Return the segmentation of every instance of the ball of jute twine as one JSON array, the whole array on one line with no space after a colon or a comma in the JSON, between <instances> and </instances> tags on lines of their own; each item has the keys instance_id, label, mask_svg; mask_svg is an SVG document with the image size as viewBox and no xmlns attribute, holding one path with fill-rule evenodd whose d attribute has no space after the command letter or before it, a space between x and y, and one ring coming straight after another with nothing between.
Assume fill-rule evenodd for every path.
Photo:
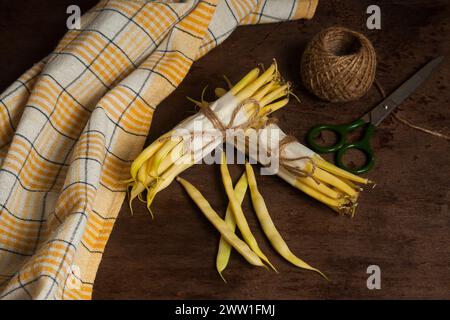
<instances>
[{"instance_id":1,"label":"ball of jute twine","mask_svg":"<svg viewBox=\"0 0 450 320\"><path fill-rule=\"evenodd\" d=\"M357 32L341 27L332 27L322 31L313 38L308 44L302 57L301 66L301 74L302 80L307 89L320 98L326 101L335 102L345 102L357 100L363 96L370 88L375 80L376 66L376 53L370 41L363 35Z\"/></svg>"}]
</instances>

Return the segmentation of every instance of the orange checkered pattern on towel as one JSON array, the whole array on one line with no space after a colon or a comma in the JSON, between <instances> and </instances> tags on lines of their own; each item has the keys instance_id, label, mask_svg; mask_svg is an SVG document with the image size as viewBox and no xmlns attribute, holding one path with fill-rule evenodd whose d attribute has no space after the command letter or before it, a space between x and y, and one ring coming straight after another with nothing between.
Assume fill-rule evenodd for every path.
<instances>
[{"instance_id":1,"label":"orange checkered pattern on towel","mask_svg":"<svg viewBox=\"0 0 450 320\"><path fill-rule=\"evenodd\" d=\"M174 90L187 74L193 62L225 40L238 25L264 23L312 17L318 0L232 0L184 1L103 0L82 17L81 30L70 30L50 55L34 66L8 88L0 98L0 299L90 299L95 277L102 255L125 195L126 186L122 181L127 179L131 162L141 151L151 124L153 112L157 105Z\"/></svg>"}]
</instances>

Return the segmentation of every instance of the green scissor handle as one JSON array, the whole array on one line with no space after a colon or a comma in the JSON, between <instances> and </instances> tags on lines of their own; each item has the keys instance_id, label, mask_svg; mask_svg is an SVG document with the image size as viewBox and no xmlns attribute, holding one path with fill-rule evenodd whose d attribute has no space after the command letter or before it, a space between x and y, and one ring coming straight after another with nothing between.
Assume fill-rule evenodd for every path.
<instances>
[{"instance_id":1,"label":"green scissor handle","mask_svg":"<svg viewBox=\"0 0 450 320\"><path fill-rule=\"evenodd\" d=\"M361 174L370 171L373 167L375 162L375 158L371 147L370 142L376 127L362 119L359 119L352 123L347 125L319 125L312 128L307 135L307 141L313 151L320 153L336 153L336 164L341 168L355 174ZM364 153L366 157L366 162L362 167L356 168L350 168L345 165L342 160L345 153L352 149L357 149ZM315 140L322 131L333 131L337 136L337 141L335 145L323 147L317 144ZM347 143L347 134L363 126L366 126L364 135L361 140L353 143Z\"/></svg>"}]
</instances>

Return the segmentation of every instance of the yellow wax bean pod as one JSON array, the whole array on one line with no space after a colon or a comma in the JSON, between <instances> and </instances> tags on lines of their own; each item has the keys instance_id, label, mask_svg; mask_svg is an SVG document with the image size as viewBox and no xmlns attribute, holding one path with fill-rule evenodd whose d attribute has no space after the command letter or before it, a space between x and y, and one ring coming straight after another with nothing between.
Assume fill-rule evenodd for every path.
<instances>
[{"instance_id":1,"label":"yellow wax bean pod","mask_svg":"<svg viewBox=\"0 0 450 320\"><path fill-rule=\"evenodd\" d=\"M268 259L264 254L259 247L257 242L251 231L240 204L234 192L233 187L232 181L227 165L226 157L223 151L222 154L221 165L220 165L223 184L225 188L230 204L235 219L239 229L244 239L252 250L264 261L275 271L277 272L276 268L272 265Z\"/></svg>"},{"instance_id":2,"label":"yellow wax bean pod","mask_svg":"<svg viewBox=\"0 0 450 320\"><path fill-rule=\"evenodd\" d=\"M138 171L137 177L137 181L145 185L146 179L147 181L147 164L149 161L148 159L141 167Z\"/></svg>"},{"instance_id":3,"label":"yellow wax bean pod","mask_svg":"<svg viewBox=\"0 0 450 320\"><path fill-rule=\"evenodd\" d=\"M287 95L288 94L289 86L288 84L285 84L273 91L272 91L261 99L260 103L262 107L263 107L282 97Z\"/></svg>"},{"instance_id":4,"label":"yellow wax bean pod","mask_svg":"<svg viewBox=\"0 0 450 320\"><path fill-rule=\"evenodd\" d=\"M136 182L131 183L132 189L131 189L129 198L130 206L131 206L132 201L141 193L146 190L144 184L138 181L134 181Z\"/></svg>"},{"instance_id":5,"label":"yellow wax bean pod","mask_svg":"<svg viewBox=\"0 0 450 320\"><path fill-rule=\"evenodd\" d=\"M257 100L259 101L275 87L276 89L277 83L276 81L271 81L265 85L252 96L252 98Z\"/></svg>"},{"instance_id":6,"label":"yellow wax bean pod","mask_svg":"<svg viewBox=\"0 0 450 320\"><path fill-rule=\"evenodd\" d=\"M152 158L151 161L152 161L151 168L149 174L150 175L154 177L158 177L160 174L160 167L163 160L171 151L173 149L179 144L183 141L181 137L172 137L168 139L167 139L163 145L155 154Z\"/></svg>"},{"instance_id":7,"label":"yellow wax bean pod","mask_svg":"<svg viewBox=\"0 0 450 320\"><path fill-rule=\"evenodd\" d=\"M371 181L365 178L360 177L340 168L326 161L322 158L320 156L316 155L313 159L317 166L322 169L337 176L344 178L351 181L364 184L368 184L372 183Z\"/></svg>"},{"instance_id":8,"label":"yellow wax bean pod","mask_svg":"<svg viewBox=\"0 0 450 320\"><path fill-rule=\"evenodd\" d=\"M257 187L257 183L253 169L251 165L247 163L246 166L246 172L252 201L256 214L264 232L272 245L281 256L294 265L301 268L317 272L318 273L328 280L328 278L318 269L314 268L293 254L276 228L271 218L264 200Z\"/></svg>"},{"instance_id":9,"label":"yellow wax bean pod","mask_svg":"<svg viewBox=\"0 0 450 320\"><path fill-rule=\"evenodd\" d=\"M227 90L223 88L217 87L219 88L216 88L214 92L215 92L216 97L220 98L220 97L224 96L227 92Z\"/></svg>"},{"instance_id":10,"label":"yellow wax bean pod","mask_svg":"<svg viewBox=\"0 0 450 320\"><path fill-rule=\"evenodd\" d=\"M179 159L183 156L184 152L185 146L183 142L177 144L161 162L158 172L160 176L162 174L169 168ZM148 162L147 171L147 175L152 178L152 180L156 178L154 177L153 177L151 172L153 163L150 161Z\"/></svg>"},{"instance_id":11,"label":"yellow wax bean pod","mask_svg":"<svg viewBox=\"0 0 450 320\"><path fill-rule=\"evenodd\" d=\"M180 158L168 169L159 177L154 185L148 189L147 194L147 208L151 213L150 207L155 197L159 192L168 187L179 174L186 170L194 164L191 160L192 157L189 153Z\"/></svg>"},{"instance_id":12,"label":"yellow wax bean pod","mask_svg":"<svg viewBox=\"0 0 450 320\"><path fill-rule=\"evenodd\" d=\"M133 211L132 203L135 198L140 194L138 193L133 193L133 189L134 191L136 188L137 182L135 181L130 183L129 184L127 188L127 192L129 200L128 205L129 203L129 208L132 215L133 215L134 212ZM131 186L131 190L130 192L130 188Z\"/></svg>"},{"instance_id":13,"label":"yellow wax bean pod","mask_svg":"<svg viewBox=\"0 0 450 320\"><path fill-rule=\"evenodd\" d=\"M223 77L225 81L227 84L229 90L231 90L233 88L233 84L232 83L226 75L223 75Z\"/></svg>"},{"instance_id":14,"label":"yellow wax bean pod","mask_svg":"<svg viewBox=\"0 0 450 320\"><path fill-rule=\"evenodd\" d=\"M257 79L260 71L259 68L254 68L243 78L230 90L233 95L235 95L241 91L243 89L250 83Z\"/></svg>"},{"instance_id":15,"label":"yellow wax bean pod","mask_svg":"<svg viewBox=\"0 0 450 320\"><path fill-rule=\"evenodd\" d=\"M247 244L236 236L234 232L225 221L221 219L208 202L198 190L191 184L185 180L178 177L177 181L181 183L184 188L192 199L197 205L206 217L214 226L221 234L232 247L238 252L251 264L255 266L264 266L264 265L260 258L251 250Z\"/></svg>"},{"instance_id":16,"label":"yellow wax bean pod","mask_svg":"<svg viewBox=\"0 0 450 320\"><path fill-rule=\"evenodd\" d=\"M340 178L340 179L358 192L360 192L364 190L362 187L351 181L345 178L341 177Z\"/></svg>"},{"instance_id":17,"label":"yellow wax bean pod","mask_svg":"<svg viewBox=\"0 0 450 320\"><path fill-rule=\"evenodd\" d=\"M171 132L169 132L164 135L155 141L141 152L139 155L133 162L130 169L130 172L132 179L136 179L138 171L147 160L149 159L161 148L165 141L165 139L171 135Z\"/></svg>"},{"instance_id":18,"label":"yellow wax bean pod","mask_svg":"<svg viewBox=\"0 0 450 320\"><path fill-rule=\"evenodd\" d=\"M294 187L302 191L308 195L325 204L333 208L338 208L345 204L345 201L341 199L335 199L331 198L320 192L316 189L305 184L301 180L284 170L280 168L278 175Z\"/></svg>"},{"instance_id":19,"label":"yellow wax bean pod","mask_svg":"<svg viewBox=\"0 0 450 320\"><path fill-rule=\"evenodd\" d=\"M282 108L288 104L289 103L289 99L287 98L267 105L262 108L261 109L259 114L262 115L267 115L272 113Z\"/></svg>"},{"instance_id":20,"label":"yellow wax bean pod","mask_svg":"<svg viewBox=\"0 0 450 320\"><path fill-rule=\"evenodd\" d=\"M146 178L147 180L146 171L146 163L145 163L139 168L137 176L137 179L128 185L131 186L131 191L129 191L129 205L131 213L133 214L132 204L133 200L137 197L145 190L146 186Z\"/></svg>"},{"instance_id":21,"label":"yellow wax bean pod","mask_svg":"<svg viewBox=\"0 0 450 320\"><path fill-rule=\"evenodd\" d=\"M250 97L265 84L270 81L274 78L274 73L276 70L276 65L272 64L262 75L255 80L249 84L236 95L237 99L241 101L242 101Z\"/></svg>"},{"instance_id":22,"label":"yellow wax bean pod","mask_svg":"<svg viewBox=\"0 0 450 320\"><path fill-rule=\"evenodd\" d=\"M358 192L343 181L337 177L318 167L312 172L313 170L311 163L307 163L306 166L307 171L311 172L314 177L338 189L345 193L351 197L356 197L358 193Z\"/></svg>"},{"instance_id":23,"label":"yellow wax bean pod","mask_svg":"<svg viewBox=\"0 0 450 320\"><path fill-rule=\"evenodd\" d=\"M149 160L148 160L144 163L138 171L137 180L134 182L136 182L133 187L130 194L130 202L144 191L155 179L155 178L149 175L148 172L152 162L150 158Z\"/></svg>"},{"instance_id":24,"label":"yellow wax bean pod","mask_svg":"<svg viewBox=\"0 0 450 320\"><path fill-rule=\"evenodd\" d=\"M324 183L320 182L319 183L313 179L309 177L300 178L299 176L298 180L303 183L309 187L313 188L327 196L333 199L340 199L344 197L344 194L341 192L333 189Z\"/></svg>"},{"instance_id":25,"label":"yellow wax bean pod","mask_svg":"<svg viewBox=\"0 0 450 320\"><path fill-rule=\"evenodd\" d=\"M223 276L223 272L226 268L228 264L232 248L223 235L220 239L216 261L216 267L219 274L226 283L226 281ZM248 185L247 180L245 172L239 180L234 188L234 192L239 203L241 205L245 196L247 189ZM236 222L230 205L229 205L226 212L225 219L226 223L233 232L235 232L236 226Z\"/></svg>"}]
</instances>

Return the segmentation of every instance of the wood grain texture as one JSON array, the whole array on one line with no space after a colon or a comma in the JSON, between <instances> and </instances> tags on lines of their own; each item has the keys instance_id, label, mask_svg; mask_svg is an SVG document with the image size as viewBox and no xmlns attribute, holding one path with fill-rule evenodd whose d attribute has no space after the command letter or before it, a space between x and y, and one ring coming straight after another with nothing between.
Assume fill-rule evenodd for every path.
<instances>
[{"instance_id":1,"label":"wood grain texture","mask_svg":"<svg viewBox=\"0 0 450 320\"><path fill-rule=\"evenodd\" d=\"M131 216L127 206L123 207L110 239L99 270L94 290L94 299L291 299L450 298L450 174L450 142L410 129L391 118L385 121L377 131L373 144L377 158L376 169L367 176L378 183L376 189L364 191L355 219L336 216L327 208L273 176L256 177L277 226L292 250L309 263L325 272L333 280L329 284L316 274L296 269L276 255L263 235L252 211L249 197L244 202L244 208L262 248L279 270L280 274L253 268L233 252L229 269L224 273L229 284L223 284L214 267L218 236L178 184L174 183L158 196L153 207L157 219L153 222L142 204L135 202L135 215ZM220 46L196 63L179 88L158 107L148 141L149 143L193 112L194 108L186 99L186 95L198 97L205 85L224 85L221 76L226 73L234 82L258 63L268 64L276 57L283 75L294 84L295 93L301 97L302 103L291 102L286 108L276 114L281 127L301 140L312 125L325 122L345 123L364 113L381 99L374 88L358 102L333 104L320 101L308 93L301 85L299 74L300 56L308 40L324 27L340 25L365 33L373 43L379 59L377 78L387 92L392 91L430 59L440 54L448 57L434 76L400 107L400 114L414 123L450 134L449 90L450 74L450 6L447 1L376 1L382 11L382 31L370 31L365 28L366 8L374 1L320 1L314 20L270 25L242 27ZM2 64L0 87L4 88L19 76L23 71L50 51L65 30L65 9L72 1L49 1L47 6L39 6L40 1L12 2L0 0L0 57ZM227 205L217 166L200 165L181 175L199 188L214 207L223 214ZM380 265L382 272L382 289L370 291L366 288L367 267L373 264ZM234 166L230 169L236 179L243 167ZM76 1L84 8L89 8L95 1Z\"/></svg>"}]
</instances>

